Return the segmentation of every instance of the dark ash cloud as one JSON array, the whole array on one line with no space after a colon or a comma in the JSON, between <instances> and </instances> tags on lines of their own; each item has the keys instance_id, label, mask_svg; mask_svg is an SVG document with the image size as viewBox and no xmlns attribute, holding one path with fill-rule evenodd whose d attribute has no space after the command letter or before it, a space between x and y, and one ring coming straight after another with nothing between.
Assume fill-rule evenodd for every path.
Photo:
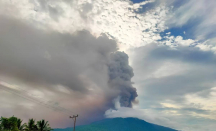
<instances>
[{"instance_id":1,"label":"dark ash cloud","mask_svg":"<svg viewBox=\"0 0 216 131\"><path fill-rule=\"evenodd\" d=\"M14 79L23 85L28 85L28 91L34 90L41 91L45 98L48 98L59 105L72 110L81 115L78 124L95 121L104 117L104 112L110 108L114 108L113 99L121 95L121 102L122 106L131 107L133 102L137 96L136 89L132 85L131 79L133 76L133 71L128 62L128 58L127 54L117 51L116 42L103 35L97 38L89 33L88 31L79 31L73 34L69 34L37 29L30 26L18 20L9 18L1 17L0 26L0 81L6 82L10 84L15 84ZM0 109L3 114L10 116L10 115L23 114L25 109L25 114L32 112L32 109L27 109L19 106L19 110L15 110L18 106L20 100L19 100L14 96L9 99L9 101L17 99L16 102L11 105L15 112L8 112L2 107ZM38 107L34 107L40 112L36 115L32 114L23 116L24 117L35 117L39 119L43 116L44 112ZM61 127L62 124L53 120L49 121L57 127ZM53 117L53 113L45 113L50 120ZM57 119L64 121L65 118L61 116ZM6 98L10 97L5 93L2 97ZM46 94L45 92L50 92L50 94ZM69 124L67 121L65 124Z\"/></svg>"},{"instance_id":2,"label":"dark ash cloud","mask_svg":"<svg viewBox=\"0 0 216 131\"><path fill-rule=\"evenodd\" d=\"M128 107L132 107L132 103L138 95L135 88L132 85L131 79L134 75L133 70L129 65L128 59L128 55L123 52L118 52L111 54L111 61L109 64L109 75L110 79L109 80L109 84L111 88L115 88L120 90L120 102L121 106Z\"/></svg>"}]
</instances>

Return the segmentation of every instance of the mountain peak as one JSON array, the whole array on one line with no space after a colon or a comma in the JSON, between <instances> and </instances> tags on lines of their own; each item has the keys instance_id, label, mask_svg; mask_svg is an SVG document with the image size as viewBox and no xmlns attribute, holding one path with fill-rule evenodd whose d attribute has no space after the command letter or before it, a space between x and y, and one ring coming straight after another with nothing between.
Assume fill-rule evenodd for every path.
<instances>
[{"instance_id":1,"label":"mountain peak","mask_svg":"<svg viewBox=\"0 0 216 131\"><path fill-rule=\"evenodd\" d=\"M178 131L173 129L161 126L146 122L146 121L138 119L139 118L133 118L129 117L131 118L112 118L104 119L100 121L95 122L88 125L78 126L76 127L76 131ZM53 131L70 131L73 129L69 128L65 128L67 129L56 129Z\"/></svg>"}]
</instances>

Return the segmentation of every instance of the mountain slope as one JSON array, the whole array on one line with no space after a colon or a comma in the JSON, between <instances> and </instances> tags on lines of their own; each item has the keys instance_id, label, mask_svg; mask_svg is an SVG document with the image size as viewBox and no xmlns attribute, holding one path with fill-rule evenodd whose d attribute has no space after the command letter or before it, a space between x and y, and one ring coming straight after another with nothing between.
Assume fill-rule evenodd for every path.
<instances>
[{"instance_id":1,"label":"mountain slope","mask_svg":"<svg viewBox=\"0 0 216 131\"><path fill-rule=\"evenodd\" d=\"M76 131L178 131L173 129L161 126L149 123L139 119L135 118L114 118L112 119L105 119L101 121L95 122L91 124L87 125L80 126L76 127ZM72 131L72 128L67 128L65 129L56 129L53 131Z\"/></svg>"}]
</instances>

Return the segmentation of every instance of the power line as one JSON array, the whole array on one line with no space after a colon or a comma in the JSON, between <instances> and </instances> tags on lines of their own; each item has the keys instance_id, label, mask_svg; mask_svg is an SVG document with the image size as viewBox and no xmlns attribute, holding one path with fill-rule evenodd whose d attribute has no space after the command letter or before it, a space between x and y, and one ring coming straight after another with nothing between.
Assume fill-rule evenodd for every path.
<instances>
[{"instance_id":1,"label":"power line","mask_svg":"<svg viewBox=\"0 0 216 131\"><path fill-rule=\"evenodd\" d=\"M61 108L61 110L63 110L69 113L70 113L74 114L75 113L71 111L58 105L57 104L57 108ZM30 94L27 90L17 87L15 88L19 88L18 89L23 91L26 92L26 94ZM37 101L38 101L38 100L31 97L31 99L33 99ZM48 104L43 102L43 104L49 105ZM27 95L27 97L28 97L28 96ZM51 106L51 105L50 104L50 106ZM53 107L54 107L54 106L53 105Z\"/></svg>"},{"instance_id":2,"label":"power line","mask_svg":"<svg viewBox=\"0 0 216 131\"><path fill-rule=\"evenodd\" d=\"M36 100L33 98L27 97L29 96L22 95L10 89L2 89L8 92L16 95L23 98L33 102L37 104L41 104L40 105L45 107L54 109L55 110L60 110L47 104L43 102ZM6 86L6 88L7 88L7 87Z\"/></svg>"},{"instance_id":3,"label":"power line","mask_svg":"<svg viewBox=\"0 0 216 131\"><path fill-rule=\"evenodd\" d=\"M23 98L33 102L41 105L42 106L46 107L50 109L62 111L60 112L63 113L66 115L69 115L74 112L72 112L58 105L57 106L59 107L55 107L53 106L38 100L28 96L20 93L20 91L18 92L5 86L1 85L0 86L3 90L16 95ZM72 118L70 115L70 119L71 117L74 121L74 131L75 131L76 121L76 117L77 119L78 115L75 116L74 114ZM25 90L18 87L17 88L27 93L28 95L29 93L29 92Z\"/></svg>"},{"instance_id":4,"label":"power line","mask_svg":"<svg viewBox=\"0 0 216 131\"><path fill-rule=\"evenodd\" d=\"M42 101L40 101L38 100L23 94L19 94L21 93L14 91L16 90L9 89L9 88L2 85L0 87L4 90L8 92L16 95L23 98L33 102L37 104L41 104L40 105L50 109L61 111L61 112L67 114L65 115L70 115L71 113L74 114L74 113L58 105L56 106L58 107L55 107L46 103L45 103ZM24 91L25 92L29 93L29 92L23 89L19 88L19 89Z\"/></svg>"}]
</instances>

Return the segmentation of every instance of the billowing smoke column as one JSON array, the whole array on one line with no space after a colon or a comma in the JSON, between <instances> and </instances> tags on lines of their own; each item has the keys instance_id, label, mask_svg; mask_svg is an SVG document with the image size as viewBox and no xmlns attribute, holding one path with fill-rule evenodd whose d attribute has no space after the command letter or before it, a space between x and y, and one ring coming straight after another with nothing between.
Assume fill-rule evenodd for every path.
<instances>
[{"instance_id":1,"label":"billowing smoke column","mask_svg":"<svg viewBox=\"0 0 216 131\"><path fill-rule=\"evenodd\" d=\"M134 76L132 67L129 66L128 57L128 56L126 53L117 51L119 52L112 53L110 57L110 64L108 65L109 69L109 84L110 88L114 88L120 91L120 102L121 106L128 107L132 107L132 103L138 95L135 88L132 85L131 78Z\"/></svg>"}]
</instances>

